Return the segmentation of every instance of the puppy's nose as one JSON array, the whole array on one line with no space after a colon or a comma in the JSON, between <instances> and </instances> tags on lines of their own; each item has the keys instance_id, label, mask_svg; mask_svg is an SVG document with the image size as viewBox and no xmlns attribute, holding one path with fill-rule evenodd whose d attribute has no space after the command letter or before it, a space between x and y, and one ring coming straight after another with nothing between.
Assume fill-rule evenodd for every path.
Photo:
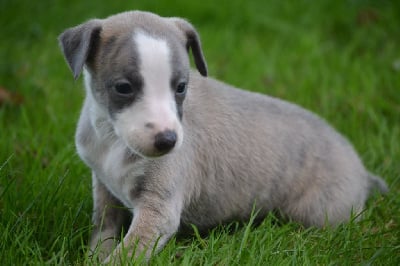
<instances>
[{"instance_id":1,"label":"puppy's nose","mask_svg":"<svg viewBox=\"0 0 400 266\"><path fill-rule=\"evenodd\" d=\"M177 136L175 132L171 130L165 130L165 131L158 133L155 137L155 141L154 145L156 149L160 152L165 153L171 150L175 145L177 140Z\"/></svg>"}]
</instances>

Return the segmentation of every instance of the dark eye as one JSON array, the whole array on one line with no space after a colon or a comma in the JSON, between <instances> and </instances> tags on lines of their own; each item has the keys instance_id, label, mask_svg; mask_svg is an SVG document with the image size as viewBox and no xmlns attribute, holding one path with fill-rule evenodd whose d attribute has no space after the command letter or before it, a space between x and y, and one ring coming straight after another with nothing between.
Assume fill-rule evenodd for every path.
<instances>
[{"instance_id":1,"label":"dark eye","mask_svg":"<svg viewBox=\"0 0 400 266\"><path fill-rule=\"evenodd\" d=\"M176 94L178 95L182 95L186 93L187 86L186 82L180 82L177 87L176 90Z\"/></svg>"},{"instance_id":2,"label":"dark eye","mask_svg":"<svg viewBox=\"0 0 400 266\"><path fill-rule=\"evenodd\" d=\"M124 95L128 95L133 93L133 89L130 83L126 82L120 82L122 83L117 83L114 87L115 91L119 94Z\"/></svg>"}]
</instances>

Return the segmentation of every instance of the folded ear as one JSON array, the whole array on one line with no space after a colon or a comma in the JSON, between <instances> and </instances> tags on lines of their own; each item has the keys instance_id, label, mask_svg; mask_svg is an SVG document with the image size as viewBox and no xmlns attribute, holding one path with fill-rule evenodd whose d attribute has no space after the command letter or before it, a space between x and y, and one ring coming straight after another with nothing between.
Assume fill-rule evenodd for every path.
<instances>
[{"instance_id":1,"label":"folded ear","mask_svg":"<svg viewBox=\"0 0 400 266\"><path fill-rule=\"evenodd\" d=\"M203 53L199 36L193 25L186 21L186 20L179 18L172 18L173 21L177 26L184 34L186 38L186 46L188 50L191 49L196 67L202 76L207 76L207 66Z\"/></svg>"},{"instance_id":2,"label":"folded ear","mask_svg":"<svg viewBox=\"0 0 400 266\"><path fill-rule=\"evenodd\" d=\"M95 49L98 42L99 36L101 29L101 24L100 20L90 20L90 21L72 28L65 30L58 38L61 49L68 64L73 73L75 79L77 79L82 71L84 65L93 53Z\"/></svg>"}]
</instances>

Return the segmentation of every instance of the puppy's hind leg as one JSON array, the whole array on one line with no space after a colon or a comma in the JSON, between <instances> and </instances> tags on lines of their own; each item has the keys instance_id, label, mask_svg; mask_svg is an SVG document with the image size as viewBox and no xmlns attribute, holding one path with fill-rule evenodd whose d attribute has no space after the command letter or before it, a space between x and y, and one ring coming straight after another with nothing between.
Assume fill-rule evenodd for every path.
<instances>
[{"instance_id":1,"label":"puppy's hind leg","mask_svg":"<svg viewBox=\"0 0 400 266\"><path fill-rule=\"evenodd\" d=\"M116 245L120 238L120 235L124 227L128 228L131 218L131 213L122 204L119 200L114 197L100 181L96 177L94 172L93 175L93 189L94 209L92 218L94 226L90 241L90 247L92 255L96 254L97 258L101 261L108 256Z\"/></svg>"}]
</instances>

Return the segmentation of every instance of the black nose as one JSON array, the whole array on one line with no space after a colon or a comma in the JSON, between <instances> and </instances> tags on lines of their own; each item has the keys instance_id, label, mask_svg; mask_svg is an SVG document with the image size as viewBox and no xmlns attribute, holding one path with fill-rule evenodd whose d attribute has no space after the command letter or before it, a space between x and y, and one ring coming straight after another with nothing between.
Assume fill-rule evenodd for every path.
<instances>
[{"instance_id":1,"label":"black nose","mask_svg":"<svg viewBox=\"0 0 400 266\"><path fill-rule=\"evenodd\" d=\"M171 130L167 130L156 134L155 139L154 147L160 152L165 153L171 150L175 145L177 140L177 136L175 132Z\"/></svg>"}]
</instances>

